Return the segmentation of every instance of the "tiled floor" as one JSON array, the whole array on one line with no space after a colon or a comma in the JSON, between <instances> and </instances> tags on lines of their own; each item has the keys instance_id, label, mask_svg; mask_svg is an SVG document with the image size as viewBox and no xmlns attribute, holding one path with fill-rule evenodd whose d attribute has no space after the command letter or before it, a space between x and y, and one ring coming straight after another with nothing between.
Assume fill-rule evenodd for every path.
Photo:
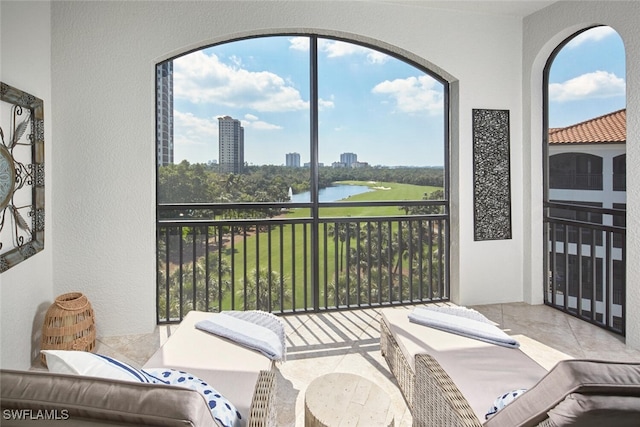
<instances>
[{"instance_id":1,"label":"tiled floor","mask_svg":"<svg viewBox=\"0 0 640 427\"><path fill-rule=\"evenodd\" d=\"M396 425L411 426L411 415L380 353L378 323L379 309L362 309L353 311L295 315L282 317L286 325L288 352L287 361L278 366L278 383L277 406L279 426L304 426L304 394L307 386L315 377L332 372L345 372L358 374L366 377L384 389L392 399ZM640 360L640 352L625 347L623 338L592 325L569 316L544 305L532 306L520 303L478 306L473 307L495 322L508 333L520 341L522 350L548 370L558 361L567 358L589 358L615 360ZM120 358L136 366L141 366L167 338L175 326L159 326L153 334L100 338L97 347L98 352ZM398 310L410 310L412 307L399 307Z\"/></svg>"}]
</instances>

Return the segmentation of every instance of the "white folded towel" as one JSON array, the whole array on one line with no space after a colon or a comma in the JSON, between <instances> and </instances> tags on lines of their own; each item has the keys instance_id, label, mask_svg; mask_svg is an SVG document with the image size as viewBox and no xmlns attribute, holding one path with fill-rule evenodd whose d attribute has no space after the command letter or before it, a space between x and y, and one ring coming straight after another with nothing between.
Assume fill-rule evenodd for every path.
<instances>
[{"instance_id":1,"label":"white folded towel","mask_svg":"<svg viewBox=\"0 0 640 427\"><path fill-rule=\"evenodd\" d=\"M469 313L460 312L456 313L454 309L447 312L437 309L433 310L426 307L417 307L408 316L411 322L471 338L486 342L511 348L519 348L519 343L496 326L475 316L468 316Z\"/></svg>"},{"instance_id":2,"label":"white folded towel","mask_svg":"<svg viewBox=\"0 0 640 427\"><path fill-rule=\"evenodd\" d=\"M284 361L286 357L286 346L284 338L284 327L281 321L270 313L255 311L242 312L230 311L225 311L214 314L209 318L196 323L196 328L228 339L246 347L259 351L272 360L279 361Z\"/></svg>"}]
</instances>

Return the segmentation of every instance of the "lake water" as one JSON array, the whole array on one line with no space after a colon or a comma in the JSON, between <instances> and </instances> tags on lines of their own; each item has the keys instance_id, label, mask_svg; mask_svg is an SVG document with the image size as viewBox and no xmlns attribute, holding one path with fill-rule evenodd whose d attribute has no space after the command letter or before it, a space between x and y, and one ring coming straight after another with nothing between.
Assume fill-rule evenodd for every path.
<instances>
[{"instance_id":1,"label":"lake water","mask_svg":"<svg viewBox=\"0 0 640 427\"><path fill-rule=\"evenodd\" d=\"M337 186L328 187L320 189L318 196L320 202L332 202L348 198L353 195L360 194L366 192L371 191L370 187L357 185L335 185ZM310 202L310 191L292 195L291 202Z\"/></svg>"}]
</instances>

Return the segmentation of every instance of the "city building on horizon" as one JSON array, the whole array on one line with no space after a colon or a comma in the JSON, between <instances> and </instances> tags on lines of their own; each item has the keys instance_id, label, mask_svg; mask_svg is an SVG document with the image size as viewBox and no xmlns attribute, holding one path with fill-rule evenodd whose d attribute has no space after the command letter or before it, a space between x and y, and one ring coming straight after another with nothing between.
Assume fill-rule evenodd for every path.
<instances>
[{"instance_id":1,"label":"city building on horizon","mask_svg":"<svg viewBox=\"0 0 640 427\"><path fill-rule=\"evenodd\" d=\"M166 166L174 163L174 136L173 113L173 61L167 61L156 66L156 72L157 121L156 130L157 162L158 166Z\"/></svg>"},{"instance_id":2,"label":"city building on horizon","mask_svg":"<svg viewBox=\"0 0 640 427\"><path fill-rule=\"evenodd\" d=\"M219 170L223 173L233 173L238 174L244 172L244 129L241 125L241 121L228 116L218 117L219 129Z\"/></svg>"},{"instance_id":3,"label":"city building on horizon","mask_svg":"<svg viewBox=\"0 0 640 427\"><path fill-rule=\"evenodd\" d=\"M296 152L292 152L294 153L287 153L286 156L286 166L288 167L292 167L299 168L300 166L300 154Z\"/></svg>"},{"instance_id":4,"label":"city building on horizon","mask_svg":"<svg viewBox=\"0 0 640 427\"><path fill-rule=\"evenodd\" d=\"M353 153L343 153L341 154L340 155L340 163L342 163L347 167L352 167L353 164L358 162L357 158L357 154Z\"/></svg>"}]
</instances>

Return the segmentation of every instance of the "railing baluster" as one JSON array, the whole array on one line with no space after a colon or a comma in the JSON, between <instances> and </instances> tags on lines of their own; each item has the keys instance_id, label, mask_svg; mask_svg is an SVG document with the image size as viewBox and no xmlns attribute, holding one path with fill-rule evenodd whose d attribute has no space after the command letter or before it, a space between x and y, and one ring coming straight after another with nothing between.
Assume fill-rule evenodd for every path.
<instances>
[{"instance_id":1,"label":"railing baluster","mask_svg":"<svg viewBox=\"0 0 640 427\"><path fill-rule=\"evenodd\" d=\"M184 291L183 284L183 238L182 240L183 232L183 227L179 227L179 234L180 238L179 242L179 318L182 319L183 317L183 301L184 297L183 295Z\"/></svg>"},{"instance_id":2,"label":"railing baluster","mask_svg":"<svg viewBox=\"0 0 640 427\"><path fill-rule=\"evenodd\" d=\"M280 285L279 289L280 303L279 311L283 313L285 309L284 300L284 250L284 234L283 225L280 223L279 228L280 234L279 232L280 241L279 239L280 245L279 243L280 251L280 262L279 266L280 270Z\"/></svg>"},{"instance_id":3,"label":"railing baluster","mask_svg":"<svg viewBox=\"0 0 640 427\"><path fill-rule=\"evenodd\" d=\"M443 225L446 217L439 215L400 215L384 217L324 218L317 221L319 247L310 252L308 234L314 222L307 218L250 219L251 213L262 212L258 208L248 211L235 206L209 220L199 218L190 211L189 216L158 220L158 246L165 244L166 250L158 259L157 320L161 323L179 321L190 309L220 311L231 309L261 309L279 313L310 311L310 289L314 286L320 297L319 308L326 310L382 305L393 305L432 300L445 294L446 238ZM316 278L309 277L310 253L314 253L321 265ZM290 262L291 284L288 276ZM222 209L216 206L211 212Z\"/></svg>"},{"instance_id":4,"label":"railing baluster","mask_svg":"<svg viewBox=\"0 0 640 427\"><path fill-rule=\"evenodd\" d=\"M205 284L204 282L205 288L205 296L204 311L208 311L210 302L210 290L209 286L210 278L209 252L209 226L204 226L205 233L204 242L205 252L204 256L205 264Z\"/></svg>"},{"instance_id":5,"label":"railing baluster","mask_svg":"<svg viewBox=\"0 0 640 427\"><path fill-rule=\"evenodd\" d=\"M248 273L247 262L247 227L246 224L243 228L243 269L243 284L244 282L243 291L243 302L244 310L247 311L247 301L248 297L247 290Z\"/></svg>"},{"instance_id":6,"label":"railing baluster","mask_svg":"<svg viewBox=\"0 0 640 427\"><path fill-rule=\"evenodd\" d=\"M389 287L388 291L389 303L393 302L393 272L392 268L393 264L392 255L393 257L392 250L392 225L391 221L388 221L388 246L387 250L388 254L388 287Z\"/></svg>"},{"instance_id":7,"label":"railing baluster","mask_svg":"<svg viewBox=\"0 0 640 427\"><path fill-rule=\"evenodd\" d=\"M166 283L165 298L165 303L166 307L165 312L166 313L165 317L167 322L171 319L170 309L171 305L170 286L171 281L170 280L170 236L169 229L167 226L165 229L166 240L165 247L166 252L165 267L165 279Z\"/></svg>"},{"instance_id":8,"label":"railing baluster","mask_svg":"<svg viewBox=\"0 0 640 427\"><path fill-rule=\"evenodd\" d=\"M296 296L295 292L296 286L295 287L296 281L296 243L295 234L296 224L290 224L289 226L291 229L291 283L292 305L292 312L296 312L297 305L296 302Z\"/></svg>"},{"instance_id":9,"label":"railing baluster","mask_svg":"<svg viewBox=\"0 0 640 427\"><path fill-rule=\"evenodd\" d=\"M361 230L359 220L356 224L356 262L355 269L356 267L357 289L357 296L356 301L358 306L361 306L361 279L360 256L360 234Z\"/></svg>"},{"instance_id":10,"label":"railing baluster","mask_svg":"<svg viewBox=\"0 0 640 427\"><path fill-rule=\"evenodd\" d=\"M324 309L328 308L328 223L324 222L323 225L323 239L324 243L323 248L323 279Z\"/></svg>"},{"instance_id":11,"label":"railing baluster","mask_svg":"<svg viewBox=\"0 0 640 427\"><path fill-rule=\"evenodd\" d=\"M372 304L372 295L371 272L371 221L367 221L367 262L366 260L367 268L367 276L368 298L368 303L370 307Z\"/></svg>"}]
</instances>

